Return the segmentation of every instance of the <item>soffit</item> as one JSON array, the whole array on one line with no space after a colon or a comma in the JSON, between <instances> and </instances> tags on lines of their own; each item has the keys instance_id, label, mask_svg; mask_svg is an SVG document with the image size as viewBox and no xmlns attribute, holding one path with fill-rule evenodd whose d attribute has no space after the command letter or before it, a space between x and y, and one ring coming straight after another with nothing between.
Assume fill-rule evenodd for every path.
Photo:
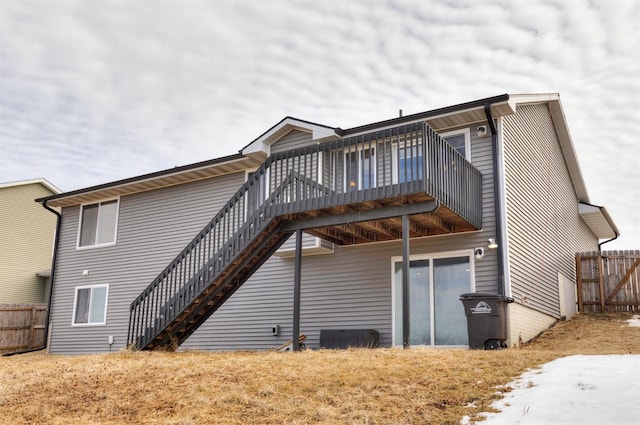
<instances>
[{"instance_id":1,"label":"soffit","mask_svg":"<svg viewBox=\"0 0 640 425\"><path fill-rule=\"evenodd\" d=\"M615 224L604 207L600 207L588 204L580 203L579 206L579 214L598 239L607 239L614 238L620 234Z\"/></svg>"},{"instance_id":2,"label":"soffit","mask_svg":"<svg viewBox=\"0 0 640 425\"><path fill-rule=\"evenodd\" d=\"M176 167L175 171L168 170L132 179L128 179L94 187L66 193L61 196L44 198L38 201L47 201L47 205L51 207L62 207L97 201L181 184L215 177L259 167L267 157L263 152L250 155L224 162L208 163L199 167Z\"/></svg>"},{"instance_id":3,"label":"soffit","mask_svg":"<svg viewBox=\"0 0 640 425\"><path fill-rule=\"evenodd\" d=\"M432 117L426 119L427 124L436 131L441 131L487 121L484 106L477 107L453 113L439 115ZM491 113L494 118L501 116L516 113L509 101L491 104Z\"/></svg>"}]
</instances>

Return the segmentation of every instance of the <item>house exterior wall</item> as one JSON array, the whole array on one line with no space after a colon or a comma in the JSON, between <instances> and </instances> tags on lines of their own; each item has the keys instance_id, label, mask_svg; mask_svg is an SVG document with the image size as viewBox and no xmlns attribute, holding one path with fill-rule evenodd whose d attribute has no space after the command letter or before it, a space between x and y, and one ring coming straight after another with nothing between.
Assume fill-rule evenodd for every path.
<instances>
[{"instance_id":1,"label":"house exterior wall","mask_svg":"<svg viewBox=\"0 0 640 425\"><path fill-rule=\"evenodd\" d=\"M509 347L517 347L521 344L531 340L550 327L556 322L555 318L549 315L527 307L519 303L508 304L507 315L509 317L508 336L507 343Z\"/></svg>"},{"instance_id":2,"label":"house exterior wall","mask_svg":"<svg viewBox=\"0 0 640 425\"><path fill-rule=\"evenodd\" d=\"M235 173L219 177L121 197L120 201L116 245L76 250L79 221L80 206L63 208L63 215L52 301L50 349L54 353L83 353L102 352L123 348L126 343L130 304L140 293L212 218L244 182L245 173ZM76 286L109 284L106 325L72 326L72 319ZM109 347L108 336L114 336L114 344ZM84 270L88 270L88 276L82 276Z\"/></svg>"},{"instance_id":3,"label":"house exterior wall","mask_svg":"<svg viewBox=\"0 0 640 425\"><path fill-rule=\"evenodd\" d=\"M50 269L51 264L57 217L35 202L34 199L54 194L50 190L38 182L21 185L13 185L0 188L0 303L41 303L46 301L46 285L45 278L38 277L37 273Z\"/></svg>"},{"instance_id":4,"label":"house exterior wall","mask_svg":"<svg viewBox=\"0 0 640 425\"><path fill-rule=\"evenodd\" d=\"M271 146L271 154L275 153L284 152L302 147L308 146L313 144L312 134L298 130L292 130L284 136L275 142Z\"/></svg>"},{"instance_id":5,"label":"house exterior wall","mask_svg":"<svg viewBox=\"0 0 640 425\"><path fill-rule=\"evenodd\" d=\"M511 319L511 335L517 335L536 335L548 326L548 322L560 318L561 312L558 273L563 274L570 282L575 282L574 253L597 249L597 239L578 214L578 202L553 124L547 104L518 105L516 114L503 117L502 133L505 183L506 225L508 241L508 264L510 294L520 306L509 310L518 313L518 319ZM564 289L564 304L576 303L566 299L575 293ZM548 320L540 320L540 314L548 316Z\"/></svg>"},{"instance_id":6,"label":"house exterior wall","mask_svg":"<svg viewBox=\"0 0 640 425\"><path fill-rule=\"evenodd\" d=\"M130 303L216 213L241 185L245 178L244 172L128 196L120 198L117 244L110 247L76 250L80 206L64 208L58 264L53 301L51 351L57 353L103 352L122 348L126 342ZM302 263L302 304L301 331L308 336L307 346L318 347L320 328L373 328L380 332L382 345L392 345L392 258L402 254L400 241L335 248L334 254L305 256ZM200 328L183 344L183 348L214 350L225 349L272 349L291 338L294 259L273 256ZM411 240L411 255L460 251L472 253L475 247L486 247L486 239L495 235L494 223L491 137L478 137L472 132L471 150L472 162L483 174L483 221L486 227L480 231ZM76 286L109 283L109 293L106 326L71 326ZM483 259L472 258L475 274L475 287L468 290L496 292L496 252L487 250ZM307 133L292 131L272 147L273 151L285 145L290 149L312 142ZM270 329L277 324L281 330L279 336L273 336ZM109 336L114 336L114 345L108 346ZM82 277L83 270L89 270L89 276Z\"/></svg>"}]
</instances>

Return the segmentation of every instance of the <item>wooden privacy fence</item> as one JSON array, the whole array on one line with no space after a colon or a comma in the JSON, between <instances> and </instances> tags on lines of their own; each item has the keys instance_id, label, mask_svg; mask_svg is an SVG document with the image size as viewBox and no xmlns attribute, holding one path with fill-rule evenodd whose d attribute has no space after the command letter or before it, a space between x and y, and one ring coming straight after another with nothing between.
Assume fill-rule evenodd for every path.
<instances>
[{"instance_id":1,"label":"wooden privacy fence","mask_svg":"<svg viewBox=\"0 0 640 425\"><path fill-rule=\"evenodd\" d=\"M40 347L44 345L45 325L47 310L47 304L0 304L0 353L12 352Z\"/></svg>"},{"instance_id":2,"label":"wooden privacy fence","mask_svg":"<svg viewBox=\"0 0 640 425\"><path fill-rule=\"evenodd\" d=\"M640 311L640 250L632 251L609 251L580 253L576 255L577 296L578 308L579 312L603 312Z\"/></svg>"}]
</instances>

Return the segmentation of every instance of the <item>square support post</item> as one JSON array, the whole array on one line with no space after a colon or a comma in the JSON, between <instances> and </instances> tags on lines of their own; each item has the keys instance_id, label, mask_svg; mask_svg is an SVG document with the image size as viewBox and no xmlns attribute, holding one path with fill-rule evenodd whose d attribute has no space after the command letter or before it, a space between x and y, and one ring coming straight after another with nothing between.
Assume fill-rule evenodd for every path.
<instances>
[{"instance_id":1,"label":"square support post","mask_svg":"<svg viewBox=\"0 0 640 425\"><path fill-rule=\"evenodd\" d=\"M300 333L300 310L301 276L302 238L302 230L298 229L296 232L295 253L294 286L294 295L293 318L293 335L292 339L293 343L293 351L300 351L300 345L299 337Z\"/></svg>"},{"instance_id":2,"label":"square support post","mask_svg":"<svg viewBox=\"0 0 640 425\"><path fill-rule=\"evenodd\" d=\"M402 216L402 249L403 253L402 284L402 312L403 348L410 348L410 305L409 301L410 293L409 287L410 273L410 239L409 218L406 214Z\"/></svg>"}]
</instances>

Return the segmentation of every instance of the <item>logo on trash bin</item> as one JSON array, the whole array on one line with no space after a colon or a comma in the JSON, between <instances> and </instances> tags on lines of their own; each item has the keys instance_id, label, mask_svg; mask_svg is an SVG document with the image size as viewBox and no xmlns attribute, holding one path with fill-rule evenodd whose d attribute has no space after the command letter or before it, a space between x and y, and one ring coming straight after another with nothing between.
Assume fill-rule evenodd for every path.
<instances>
[{"instance_id":1,"label":"logo on trash bin","mask_svg":"<svg viewBox=\"0 0 640 425\"><path fill-rule=\"evenodd\" d=\"M491 309L490 305L483 301L481 301L474 307L470 308L472 314L487 314L492 312L492 307Z\"/></svg>"}]
</instances>

